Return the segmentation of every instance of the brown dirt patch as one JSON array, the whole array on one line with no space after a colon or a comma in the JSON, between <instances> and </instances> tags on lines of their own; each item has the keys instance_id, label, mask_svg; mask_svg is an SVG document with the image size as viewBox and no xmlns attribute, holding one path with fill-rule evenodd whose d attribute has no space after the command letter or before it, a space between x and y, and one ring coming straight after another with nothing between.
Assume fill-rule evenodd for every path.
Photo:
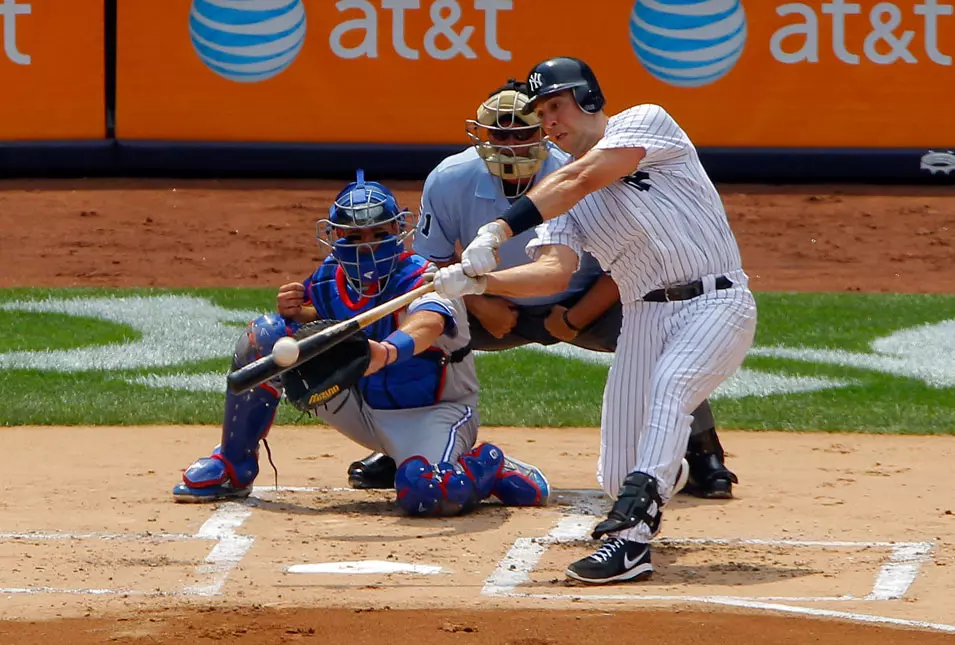
<instances>
[{"instance_id":1,"label":"brown dirt patch","mask_svg":"<svg viewBox=\"0 0 955 645\"><path fill-rule=\"evenodd\" d=\"M645 637L657 643L792 643L951 642L952 634L861 625L859 616L951 624L950 598L955 591L953 509L932 492L948 476L955 449L952 438L724 433L733 466L743 477L736 501L710 502L681 497L670 506L658 555L659 573L647 584L595 589L567 586L561 568L588 550L582 541L544 541L540 556L507 596L481 592L517 538L546 536L560 522L600 507L591 494L598 439L593 429L487 429L485 437L541 463L560 493L552 507L517 512L491 505L473 516L431 522L402 518L389 507L387 494L343 491L345 464L364 452L328 429L293 427L274 430L282 486L308 489L265 492L248 508L173 505L167 493L184 465L216 441L216 428L6 428L0 461L6 481L0 507L0 619L0 643L348 642L508 643L515 645L630 642ZM273 286L309 274L320 255L312 233L339 184L309 181L226 181L91 180L0 182L0 286ZM755 289L947 293L955 276L955 195L946 188L819 187L731 187L722 190ZM288 574L289 564L347 560L440 564L439 574ZM931 548L900 599L880 598L904 581L916 558L892 542ZM397 182L400 201L413 207L421 184ZM268 485L271 475L266 466L259 484ZM199 593L218 584L219 596Z\"/></svg>"},{"instance_id":2,"label":"brown dirt patch","mask_svg":"<svg viewBox=\"0 0 955 645\"><path fill-rule=\"evenodd\" d=\"M321 255L314 238L314 222L325 214L341 184L324 181L195 181L94 179L70 181L0 181L0 252L4 265L0 286L269 286L310 274ZM947 187L790 187L724 186L722 192L754 289L767 290L948 293L955 278L955 191ZM420 182L391 182L402 204L415 210L419 199Z\"/></svg>"}]
</instances>

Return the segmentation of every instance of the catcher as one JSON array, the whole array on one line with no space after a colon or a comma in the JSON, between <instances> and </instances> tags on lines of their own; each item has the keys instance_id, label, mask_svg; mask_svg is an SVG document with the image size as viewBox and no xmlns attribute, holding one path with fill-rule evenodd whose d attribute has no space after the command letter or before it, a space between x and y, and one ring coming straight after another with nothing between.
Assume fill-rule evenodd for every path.
<instances>
[{"instance_id":1,"label":"catcher","mask_svg":"<svg viewBox=\"0 0 955 645\"><path fill-rule=\"evenodd\" d=\"M309 412L364 447L387 454L399 464L394 482L399 506L410 515L447 516L467 512L492 495L508 506L537 506L546 504L550 487L540 469L505 456L498 447L487 443L476 445L478 429L478 386L464 303L430 294L420 297L402 311L368 326L367 337L359 336L250 391L237 395L227 391L221 443L209 457L200 458L183 472L183 481L172 489L176 502L204 502L248 497L259 470L257 449L268 433L283 392L293 405ZM275 341L289 334L301 338L334 321L344 320L421 286L433 266L420 256L404 251L403 243L413 230L390 190L377 182L366 181L360 169L356 181L348 184L337 197L326 219L318 221L318 239L331 253L307 280L279 287L276 313L255 319L239 339L232 364L235 370L270 352Z\"/></svg>"}]
</instances>

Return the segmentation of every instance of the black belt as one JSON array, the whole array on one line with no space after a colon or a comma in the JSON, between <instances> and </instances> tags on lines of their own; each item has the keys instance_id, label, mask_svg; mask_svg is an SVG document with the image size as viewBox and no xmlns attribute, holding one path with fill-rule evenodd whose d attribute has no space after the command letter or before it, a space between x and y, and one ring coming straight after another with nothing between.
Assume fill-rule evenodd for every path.
<instances>
[{"instance_id":1,"label":"black belt","mask_svg":"<svg viewBox=\"0 0 955 645\"><path fill-rule=\"evenodd\" d=\"M451 352L448 356L447 362L452 364L462 362L472 350L472 343L469 341L467 345Z\"/></svg>"},{"instance_id":2,"label":"black belt","mask_svg":"<svg viewBox=\"0 0 955 645\"><path fill-rule=\"evenodd\" d=\"M642 299L651 302L667 302L688 300L699 296L704 293L704 285L702 280L696 280L696 281L685 284L668 287L651 291L645 294ZM715 289L720 290L727 289L733 286L733 282L724 276L720 276L715 279Z\"/></svg>"},{"instance_id":3,"label":"black belt","mask_svg":"<svg viewBox=\"0 0 955 645\"><path fill-rule=\"evenodd\" d=\"M461 363L473 349L473 344L469 341L467 345L451 352L447 354L440 350L434 349L423 352L420 356L431 358L435 360L441 366L449 364Z\"/></svg>"}]
</instances>

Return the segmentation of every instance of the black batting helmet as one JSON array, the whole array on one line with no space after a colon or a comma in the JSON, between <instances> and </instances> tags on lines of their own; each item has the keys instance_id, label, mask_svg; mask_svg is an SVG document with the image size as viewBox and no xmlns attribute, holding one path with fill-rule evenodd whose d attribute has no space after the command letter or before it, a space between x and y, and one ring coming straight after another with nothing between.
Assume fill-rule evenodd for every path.
<instances>
[{"instance_id":1,"label":"black batting helmet","mask_svg":"<svg viewBox=\"0 0 955 645\"><path fill-rule=\"evenodd\" d=\"M578 59L570 57L555 57L536 64L529 74L527 82L530 100L522 109L526 113L533 111L538 100L565 90L571 90L579 107L587 113L595 113L601 110L606 102L596 77L588 64Z\"/></svg>"}]
</instances>

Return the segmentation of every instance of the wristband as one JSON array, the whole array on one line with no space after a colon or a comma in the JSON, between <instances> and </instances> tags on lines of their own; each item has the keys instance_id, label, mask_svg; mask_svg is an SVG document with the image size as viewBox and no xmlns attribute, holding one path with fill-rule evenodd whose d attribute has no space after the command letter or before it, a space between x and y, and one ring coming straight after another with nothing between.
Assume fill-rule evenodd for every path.
<instances>
[{"instance_id":1,"label":"wristband","mask_svg":"<svg viewBox=\"0 0 955 645\"><path fill-rule=\"evenodd\" d=\"M575 332L580 332L582 329L572 324L569 320L568 316L569 310L565 308L562 314L562 318L565 325L570 329Z\"/></svg>"},{"instance_id":2,"label":"wristband","mask_svg":"<svg viewBox=\"0 0 955 645\"><path fill-rule=\"evenodd\" d=\"M525 195L520 198L511 205L500 218L508 224L514 236L543 223L543 218L538 208L530 198Z\"/></svg>"},{"instance_id":3,"label":"wristband","mask_svg":"<svg viewBox=\"0 0 955 645\"><path fill-rule=\"evenodd\" d=\"M414 356L415 342L413 338L408 334L400 330L396 330L382 341L389 343L395 347L397 351L397 358L393 364L399 364L413 357Z\"/></svg>"}]
</instances>

